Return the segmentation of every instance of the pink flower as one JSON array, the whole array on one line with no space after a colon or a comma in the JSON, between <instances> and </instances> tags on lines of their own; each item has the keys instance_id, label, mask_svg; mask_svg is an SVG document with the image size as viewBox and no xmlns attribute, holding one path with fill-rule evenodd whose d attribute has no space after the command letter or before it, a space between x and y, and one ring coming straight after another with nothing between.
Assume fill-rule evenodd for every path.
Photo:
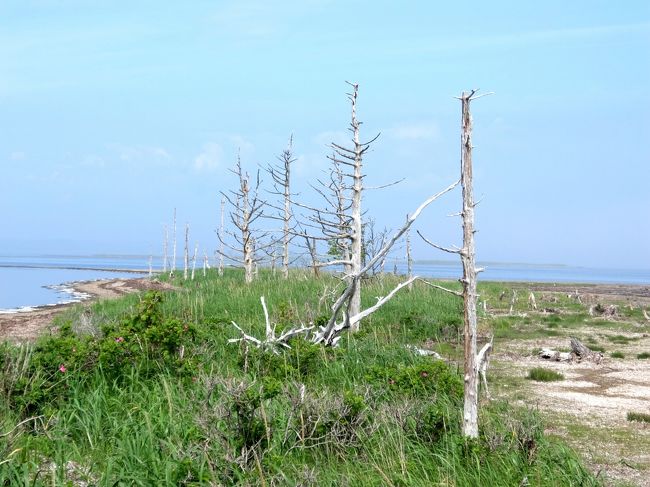
<instances>
[{"instance_id":1,"label":"pink flower","mask_svg":"<svg viewBox=\"0 0 650 487\"><path fill-rule=\"evenodd\" d=\"M424 372L421 372L421 377L428 377L428 373L426 371L422 371Z\"/></svg>"},{"instance_id":2,"label":"pink flower","mask_svg":"<svg viewBox=\"0 0 650 487\"><path fill-rule=\"evenodd\" d=\"M61 364L58 369L61 373L65 373L67 370L67 369L64 364Z\"/></svg>"},{"instance_id":3,"label":"pink flower","mask_svg":"<svg viewBox=\"0 0 650 487\"><path fill-rule=\"evenodd\" d=\"M115 339L115 342L119 343L124 342L124 338L120 336Z\"/></svg>"}]
</instances>

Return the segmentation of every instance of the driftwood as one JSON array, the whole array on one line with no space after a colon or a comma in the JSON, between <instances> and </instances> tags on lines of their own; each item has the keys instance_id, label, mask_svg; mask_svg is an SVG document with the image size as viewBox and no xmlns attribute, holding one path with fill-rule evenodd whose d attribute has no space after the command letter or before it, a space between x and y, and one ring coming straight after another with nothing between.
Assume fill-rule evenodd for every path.
<instances>
[{"instance_id":1,"label":"driftwood","mask_svg":"<svg viewBox=\"0 0 650 487\"><path fill-rule=\"evenodd\" d=\"M562 352L546 348L542 349L539 354L539 358L555 361L565 361L569 362L576 361L592 361L597 364L601 362L603 357L602 353L593 351L586 346L575 337L571 337L570 340L571 352Z\"/></svg>"}]
</instances>

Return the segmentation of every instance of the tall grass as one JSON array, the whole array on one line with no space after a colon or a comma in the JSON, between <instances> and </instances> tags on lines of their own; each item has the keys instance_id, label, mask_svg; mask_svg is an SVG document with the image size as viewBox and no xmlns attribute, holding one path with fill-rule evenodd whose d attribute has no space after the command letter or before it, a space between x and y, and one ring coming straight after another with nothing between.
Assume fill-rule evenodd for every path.
<instances>
[{"instance_id":1,"label":"tall grass","mask_svg":"<svg viewBox=\"0 0 650 487\"><path fill-rule=\"evenodd\" d=\"M460 436L461 380L455 364L441 365L412 353L404 344L456 349L461 321L460 303L452 296L421 286L399 294L363 324L361 333L346 336L337 350L315 347L297 340L291 349L277 355L227 342L238 335L232 320L252 335L260 336L265 331L259 297L264 294L274 323L281 327L323 320L340 283L331 275L316 279L296 270L288 282L263 271L258 280L246 288L241 273L229 270L221 279L213 272L192 282L175 282L181 290L166 293L160 305L162 320L178 319L195 327L196 336L171 358L148 346L145 334L139 336L142 357L127 355L133 366L111 371L95 355L63 373L65 380L55 388L58 395L37 396L39 374L51 374L59 364L50 337L30 348L5 347L0 354L0 367L6 372L0 392L0 485L359 485L564 485L598 485L568 448L544 436L542 423L534 411L518 410L497 402L481 409L481 438L471 442ZM93 304L90 321L97 331L114 329L116 323L128 323L142 309L138 295L116 300ZM368 306L391 289L397 278L387 276L366 281L363 300ZM73 336L56 343L74 348L106 340L102 353L110 351L112 336ZM34 408L29 418L11 393L33 380ZM62 318L72 329L81 316L80 308ZM136 343L135 338L127 336L124 342Z\"/></svg>"}]
</instances>

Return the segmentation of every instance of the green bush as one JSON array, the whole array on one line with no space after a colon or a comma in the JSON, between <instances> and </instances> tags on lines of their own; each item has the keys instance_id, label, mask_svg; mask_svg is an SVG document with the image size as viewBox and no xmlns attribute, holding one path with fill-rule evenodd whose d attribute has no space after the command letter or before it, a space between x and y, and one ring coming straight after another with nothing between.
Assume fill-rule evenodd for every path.
<instances>
[{"instance_id":1,"label":"green bush","mask_svg":"<svg viewBox=\"0 0 650 487\"><path fill-rule=\"evenodd\" d=\"M650 414L644 413L632 412L628 412L627 415L627 420L631 422L633 421L638 422L650 423Z\"/></svg>"},{"instance_id":2,"label":"green bush","mask_svg":"<svg viewBox=\"0 0 650 487\"><path fill-rule=\"evenodd\" d=\"M639 359L646 359L650 358L650 353L648 352L643 352L639 354L637 354L636 358Z\"/></svg>"},{"instance_id":3,"label":"green bush","mask_svg":"<svg viewBox=\"0 0 650 487\"><path fill-rule=\"evenodd\" d=\"M545 382L557 381L564 380L564 375L549 369L538 367L530 370L526 378L530 380Z\"/></svg>"},{"instance_id":4,"label":"green bush","mask_svg":"<svg viewBox=\"0 0 650 487\"><path fill-rule=\"evenodd\" d=\"M397 394L418 397L425 395L433 398L435 394L442 394L458 400L463 396L463 386L460 378L444 361L427 361L423 359L420 363L408 366L373 366L365 378L368 382L384 390L391 391Z\"/></svg>"},{"instance_id":5,"label":"green bush","mask_svg":"<svg viewBox=\"0 0 650 487\"><path fill-rule=\"evenodd\" d=\"M610 356L613 358L621 358L621 359L625 357L624 353L623 353L619 351L615 351L610 354Z\"/></svg>"}]
</instances>

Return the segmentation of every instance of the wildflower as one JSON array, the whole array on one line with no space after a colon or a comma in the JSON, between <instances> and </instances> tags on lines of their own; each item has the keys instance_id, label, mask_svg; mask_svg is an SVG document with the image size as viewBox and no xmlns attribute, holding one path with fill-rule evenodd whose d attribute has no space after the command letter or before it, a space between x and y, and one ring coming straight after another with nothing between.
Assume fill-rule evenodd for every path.
<instances>
[{"instance_id":1,"label":"wildflower","mask_svg":"<svg viewBox=\"0 0 650 487\"><path fill-rule=\"evenodd\" d=\"M124 342L124 338L120 336L120 337L115 338L115 342L119 343Z\"/></svg>"},{"instance_id":2,"label":"wildflower","mask_svg":"<svg viewBox=\"0 0 650 487\"><path fill-rule=\"evenodd\" d=\"M426 371L422 371L420 375L422 375L420 376L424 378L428 377L428 373Z\"/></svg>"},{"instance_id":3,"label":"wildflower","mask_svg":"<svg viewBox=\"0 0 650 487\"><path fill-rule=\"evenodd\" d=\"M67 370L67 369L64 364L60 364L59 368L58 369L61 373L65 373Z\"/></svg>"}]
</instances>

